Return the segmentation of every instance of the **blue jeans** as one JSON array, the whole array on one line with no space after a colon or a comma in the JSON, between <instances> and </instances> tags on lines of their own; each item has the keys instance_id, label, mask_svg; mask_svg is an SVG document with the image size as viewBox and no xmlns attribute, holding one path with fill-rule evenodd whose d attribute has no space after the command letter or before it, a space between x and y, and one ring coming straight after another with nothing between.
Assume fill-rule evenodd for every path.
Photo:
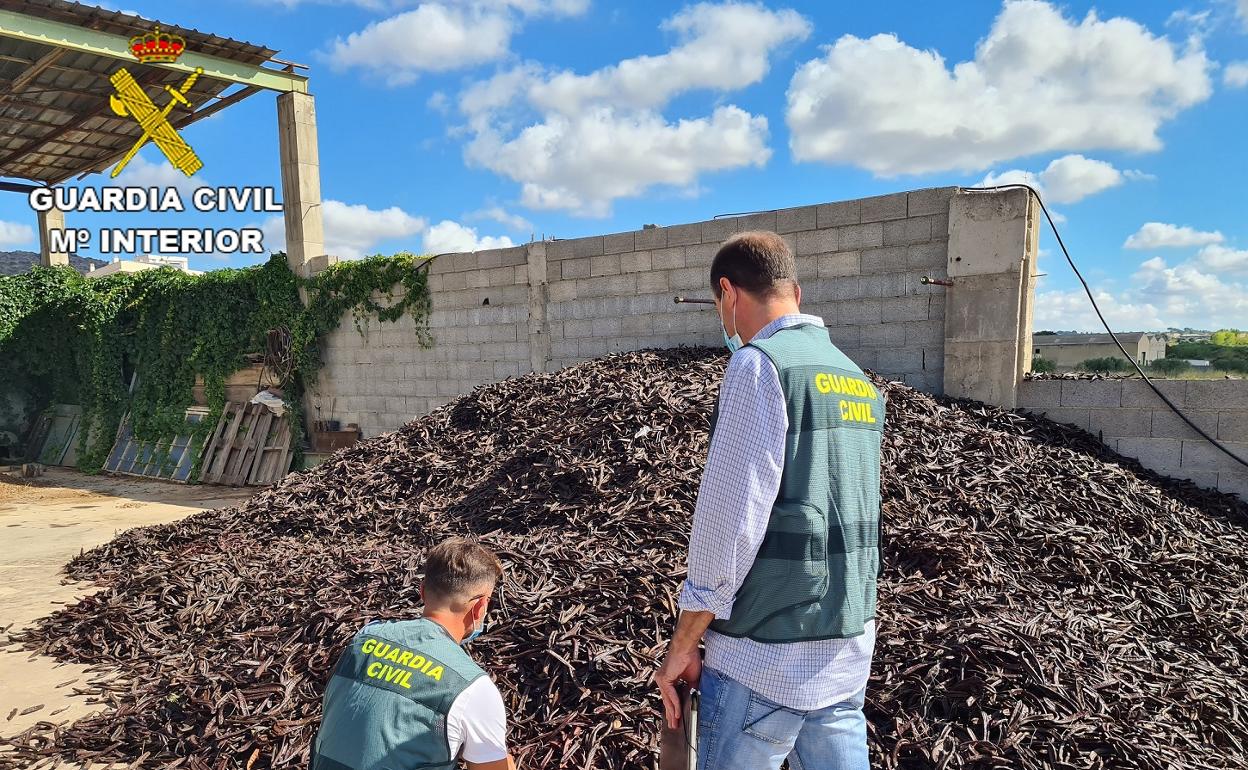
<instances>
[{"instance_id":1,"label":"blue jeans","mask_svg":"<svg viewBox=\"0 0 1248 770\"><path fill-rule=\"evenodd\" d=\"M758 695L744 685L715 670L703 668L700 685L701 701L698 729L698 770L778 770L787 756L792 770L869 770L865 716L863 710L865 688L846 701L813 711L803 711L782 707Z\"/></svg>"}]
</instances>

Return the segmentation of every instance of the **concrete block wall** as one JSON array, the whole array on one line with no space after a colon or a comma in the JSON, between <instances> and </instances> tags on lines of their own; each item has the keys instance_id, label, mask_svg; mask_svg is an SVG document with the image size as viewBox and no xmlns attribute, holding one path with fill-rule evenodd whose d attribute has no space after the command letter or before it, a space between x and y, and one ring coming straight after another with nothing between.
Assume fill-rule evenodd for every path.
<instances>
[{"instance_id":1,"label":"concrete block wall","mask_svg":"<svg viewBox=\"0 0 1248 770\"><path fill-rule=\"evenodd\" d=\"M607 353L652 347L722 344L720 322L712 306L673 303L674 295L710 298L709 267L718 248L730 235L747 230L771 230L781 233L795 252L804 311L823 317L834 342L862 366L929 391L940 392L943 378L944 288L921 283L921 278L947 276L948 209L953 188L941 188L760 213L696 223L546 243L547 316L551 369Z\"/></svg>"},{"instance_id":2,"label":"concrete block wall","mask_svg":"<svg viewBox=\"0 0 1248 770\"><path fill-rule=\"evenodd\" d=\"M805 311L824 317L834 342L863 366L931 392L941 392L943 379L945 288L922 283L922 277L947 278L949 210L954 188L938 188L685 224L472 253L439 255L430 266L432 349L420 347L410 318L390 325L371 320L362 336L349 318L321 343L324 364L316 392L308 400L309 417L358 423L367 437L391 430L477 386L536 370L548 371L607 353L653 347L722 344L719 320L710 305L675 305L674 295L709 298L709 264L724 239L744 230L765 229L781 232L795 252Z\"/></svg>"},{"instance_id":3,"label":"concrete block wall","mask_svg":"<svg viewBox=\"0 0 1248 770\"><path fill-rule=\"evenodd\" d=\"M1201 486L1233 493L1248 501L1248 470L1207 442L1170 410L1142 380L1039 380L1019 383L1019 408L1086 430L1120 453L1138 459L1144 466L1170 477L1190 479ZM1242 458L1248 458L1248 380L1168 380L1156 382L1166 396L1203 430L1221 442Z\"/></svg>"},{"instance_id":4,"label":"concrete block wall","mask_svg":"<svg viewBox=\"0 0 1248 770\"><path fill-rule=\"evenodd\" d=\"M405 316L393 323L381 323L372 317L361 335L350 317L320 343L323 365L316 392L307 399L309 419L334 419L359 425L367 437L390 431L479 385L532 371L529 342L529 289L527 285L527 247L442 255L431 264L429 279L432 308L428 328L435 343L430 349L420 346L412 318ZM402 298L402 286L396 286L393 297Z\"/></svg>"}]
</instances>

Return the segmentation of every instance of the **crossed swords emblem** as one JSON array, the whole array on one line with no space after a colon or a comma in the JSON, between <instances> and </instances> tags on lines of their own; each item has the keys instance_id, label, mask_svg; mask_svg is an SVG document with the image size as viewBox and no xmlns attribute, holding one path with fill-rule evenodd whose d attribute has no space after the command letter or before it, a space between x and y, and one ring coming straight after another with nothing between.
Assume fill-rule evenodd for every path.
<instances>
[{"instance_id":1,"label":"crossed swords emblem","mask_svg":"<svg viewBox=\"0 0 1248 770\"><path fill-rule=\"evenodd\" d=\"M173 166L189 177L199 170L203 165L191 147L182 138L171 124L168 117L174 107L180 104L188 109L192 107L186 96L202 72L203 68L198 68L177 88L167 84L163 87L172 97L163 109L159 108L126 69L120 69L109 78L117 91L110 96L110 106L115 115L134 117L144 132L113 170L110 177L116 178L148 140L154 142Z\"/></svg>"}]
</instances>

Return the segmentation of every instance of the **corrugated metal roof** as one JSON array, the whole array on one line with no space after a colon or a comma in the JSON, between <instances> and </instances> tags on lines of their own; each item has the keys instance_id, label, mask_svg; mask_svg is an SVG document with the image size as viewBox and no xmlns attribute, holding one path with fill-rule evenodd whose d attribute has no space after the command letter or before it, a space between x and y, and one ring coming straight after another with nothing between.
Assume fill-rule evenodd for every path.
<instances>
[{"instance_id":1,"label":"corrugated metal roof","mask_svg":"<svg viewBox=\"0 0 1248 770\"><path fill-rule=\"evenodd\" d=\"M196 30L147 19L139 16L65 0L0 0L0 9L11 11L90 28L109 33L131 36L159 25L162 30L179 34L186 39L188 48L210 55L255 65L268 61L277 51L259 45L235 40Z\"/></svg>"},{"instance_id":2,"label":"corrugated metal roof","mask_svg":"<svg viewBox=\"0 0 1248 770\"><path fill-rule=\"evenodd\" d=\"M1113 338L1108 334L1092 334L1055 335L1033 335L1034 346L1039 347L1062 345L1113 344ZM1137 343L1145 337L1158 336L1145 333L1129 333L1117 333L1118 339L1124 343Z\"/></svg>"},{"instance_id":3,"label":"corrugated metal roof","mask_svg":"<svg viewBox=\"0 0 1248 770\"><path fill-rule=\"evenodd\" d=\"M113 90L108 76L125 65L158 105L168 100L164 85L179 86L187 76L170 70L0 36L0 175L51 184L100 169L139 139L143 132L134 119L115 115L109 108L109 96ZM184 36L189 50L255 66L267 62L276 51L269 48L66 0L0 0L1 9L131 37L159 25L162 30ZM221 95L232 84L202 76L186 96L197 110ZM189 121L191 112L177 107L170 116L175 125Z\"/></svg>"}]
</instances>

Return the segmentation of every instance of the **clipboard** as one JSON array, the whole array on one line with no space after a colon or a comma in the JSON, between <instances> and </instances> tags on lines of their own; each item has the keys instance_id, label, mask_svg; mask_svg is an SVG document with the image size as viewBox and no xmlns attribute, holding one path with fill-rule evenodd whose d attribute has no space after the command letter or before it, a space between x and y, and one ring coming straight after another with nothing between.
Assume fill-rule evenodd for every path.
<instances>
[{"instance_id":1,"label":"clipboard","mask_svg":"<svg viewBox=\"0 0 1248 770\"><path fill-rule=\"evenodd\" d=\"M666 719L661 717L659 770L697 770L698 724L700 701L700 691L683 683L676 683L682 709L680 725L674 730L668 727Z\"/></svg>"}]
</instances>

